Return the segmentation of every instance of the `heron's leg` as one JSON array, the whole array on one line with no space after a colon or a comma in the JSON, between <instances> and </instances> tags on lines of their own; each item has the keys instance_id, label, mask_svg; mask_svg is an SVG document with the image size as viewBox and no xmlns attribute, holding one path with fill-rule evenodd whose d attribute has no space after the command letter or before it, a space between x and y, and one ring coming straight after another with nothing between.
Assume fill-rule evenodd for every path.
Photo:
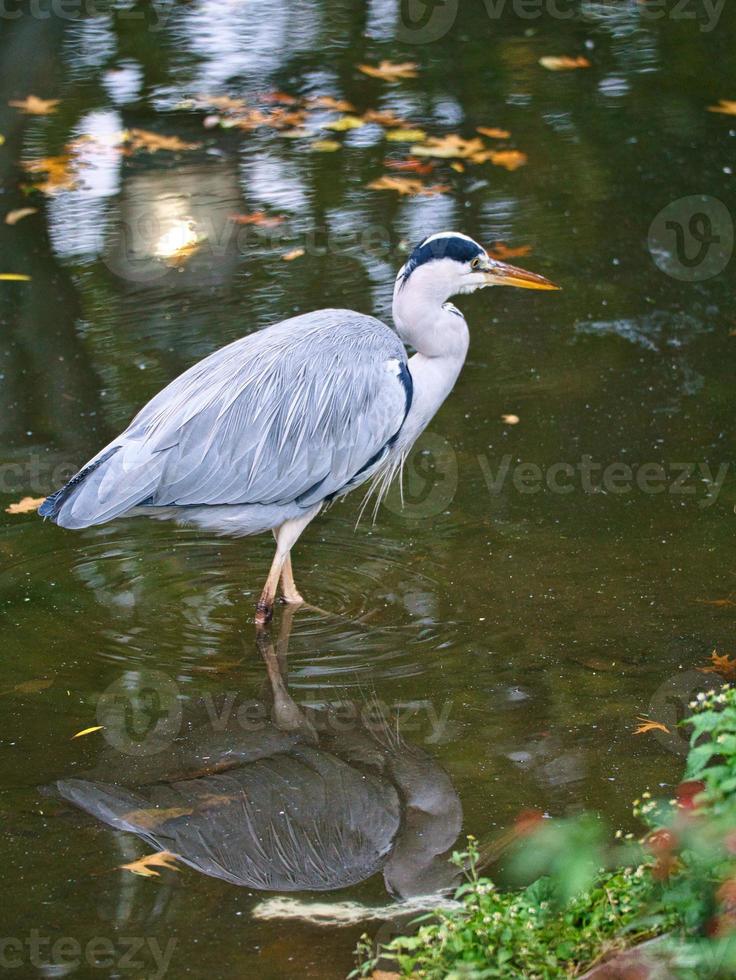
<instances>
[{"instance_id":1,"label":"heron's leg","mask_svg":"<svg viewBox=\"0 0 736 980\"><path fill-rule=\"evenodd\" d=\"M316 505L300 517L287 520L274 531L276 539L276 551L269 574L256 607L256 624L261 627L272 618L274 602L279 581L292 548L307 525L314 518L321 508L321 503Z\"/></svg>"},{"instance_id":2,"label":"heron's leg","mask_svg":"<svg viewBox=\"0 0 736 980\"><path fill-rule=\"evenodd\" d=\"M294 579L290 552L285 560L281 575L281 588L283 601L290 604L303 604L304 600L298 590Z\"/></svg>"}]
</instances>

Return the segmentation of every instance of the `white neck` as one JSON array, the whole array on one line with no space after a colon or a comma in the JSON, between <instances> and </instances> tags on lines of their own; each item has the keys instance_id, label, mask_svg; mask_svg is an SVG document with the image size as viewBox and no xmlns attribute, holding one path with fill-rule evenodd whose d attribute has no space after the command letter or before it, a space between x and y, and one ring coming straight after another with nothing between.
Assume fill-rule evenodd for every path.
<instances>
[{"instance_id":1,"label":"white neck","mask_svg":"<svg viewBox=\"0 0 736 980\"><path fill-rule=\"evenodd\" d=\"M397 331L402 340L416 349L417 353L408 361L414 387L412 405L402 428L397 447L405 452L425 428L451 391L464 364L469 344L469 333L467 323L459 311L444 305L449 298L443 283L434 281L419 267L403 285L399 276L394 291L393 316Z\"/></svg>"}]
</instances>

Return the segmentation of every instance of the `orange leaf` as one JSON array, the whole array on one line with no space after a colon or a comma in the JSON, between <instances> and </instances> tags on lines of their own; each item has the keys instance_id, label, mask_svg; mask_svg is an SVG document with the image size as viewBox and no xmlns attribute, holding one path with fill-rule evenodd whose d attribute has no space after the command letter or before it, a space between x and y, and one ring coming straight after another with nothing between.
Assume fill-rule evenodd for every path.
<instances>
[{"instance_id":1,"label":"orange leaf","mask_svg":"<svg viewBox=\"0 0 736 980\"><path fill-rule=\"evenodd\" d=\"M576 57L562 56L546 56L539 60L540 65L551 71L557 71L572 70L591 67L591 63L587 58L580 56Z\"/></svg>"},{"instance_id":2,"label":"orange leaf","mask_svg":"<svg viewBox=\"0 0 736 980\"><path fill-rule=\"evenodd\" d=\"M390 110L381 111L373 110L367 110L363 115L364 122L371 122L389 128L401 128L409 125L405 119L398 116Z\"/></svg>"},{"instance_id":3,"label":"orange leaf","mask_svg":"<svg viewBox=\"0 0 736 980\"><path fill-rule=\"evenodd\" d=\"M33 188L48 194L52 194L58 191L75 189L76 179L70 170L72 160L68 153L56 156L48 157L25 162L21 165L28 173L45 175L45 179L41 183L35 184Z\"/></svg>"},{"instance_id":4,"label":"orange leaf","mask_svg":"<svg viewBox=\"0 0 736 980\"><path fill-rule=\"evenodd\" d=\"M349 101L337 99L330 96L324 95L322 96L309 97L306 101L310 107L328 109L343 112L354 112L354 107Z\"/></svg>"},{"instance_id":5,"label":"orange leaf","mask_svg":"<svg viewBox=\"0 0 736 980\"><path fill-rule=\"evenodd\" d=\"M282 223L286 218L282 215L269 216L262 211L258 211L248 214L230 214L228 219L237 224L246 225L256 225L264 227L274 227Z\"/></svg>"},{"instance_id":6,"label":"orange leaf","mask_svg":"<svg viewBox=\"0 0 736 980\"><path fill-rule=\"evenodd\" d=\"M503 139L508 139L511 135L509 131L499 128L485 127L479 126L481 127L476 127L476 131L482 135L490 138Z\"/></svg>"},{"instance_id":7,"label":"orange leaf","mask_svg":"<svg viewBox=\"0 0 736 980\"><path fill-rule=\"evenodd\" d=\"M528 159L526 154L518 150L492 151L475 154L470 158L473 163L480 163L489 161L495 165L500 166L510 171L514 171L527 163Z\"/></svg>"},{"instance_id":8,"label":"orange leaf","mask_svg":"<svg viewBox=\"0 0 736 980\"><path fill-rule=\"evenodd\" d=\"M387 168L398 171L407 172L411 172L426 176L432 173L435 165L431 161L423 162L419 160L410 158L403 160L385 160L384 164Z\"/></svg>"},{"instance_id":9,"label":"orange leaf","mask_svg":"<svg viewBox=\"0 0 736 980\"><path fill-rule=\"evenodd\" d=\"M446 185L435 185L429 186L425 185L419 180L403 177L397 177L385 175L367 184L368 188L376 190L391 190L403 195L413 196L417 195L432 196L446 192L450 188Z\"/></svg>"},{"instance_id":10,"label":"orange leaf","mask_svg":"<svg viewBox=\"0 0 736 980\"><path fill-rule=\"evenodd\" d=\"M728 115L736 115L736 101L721 99L718 105L708 107L708 112L718 113Z\"/></svg>"},{"instance_id":11,"label":"orange leaf","mask_svg":"<svg viewBox=\"0 0 736 980\"><path fill-rule=\"evenodd\" d=\"M178 870L174 863L177 859L175 855L167 851L162 851L150 855L146 855L135 861L119 866L119 870L126 870L138 875L149 877L159 876L159 872L153 869L156 867L162 867L171 870Z\"/></svg>"},{"instance_id":12,"label":"orange leaf","mask_svg":"<svg viewBox=\"0 0 736 980\"><path fill-rule=\"evenodd\" d=\"M669 734L669 729L662 723L648 719L643 716L639 716L637 720L639 723L633 734L638 735L653 731L662 731Z\"/></svg>"},{"instance_id":13,"label":"orange leaf","mask_svg":"<svg viewBox=\"0 0 736 980\"><path fill-rule=\"evenodd\" d=\"M201 143L187 143L175 136L167 136L145 130L133 128L125 133L125 140L128 144L131 152L142 150L152 153L162 150L174 152L179 151L193 150L200 147Z\"/></svg>"},{"instance_id":14,"label":"orange leaf","mask_svg":"<svg viewBox=\"0 0 736 980\"><path fill-rule=\"evenodd\" d=\"M4 511L9 514L23 514L37 511L46 498L40 498L24 497L19 502L9 505Z\"/></svg>"},{"instance_id":15,"label":"orange leaf","mask_svg":"<svg viewBox=\"0 0 736 980\"><path fill-rule=\"evenodd\" d=\"M717 674L726 679L736 679L736 659L732 658L727 655L720 655L714 650L711 655L711 665L707 667L697 668L700 672L708 674Z\"/></svg>"},{"instance_id":16,"label":"orange leaf","mask_svg":"<svg viewBox=\"0 0 736 980\"><path fill-rule=\"evenodd\" d=\"M471 158L476 154L483 153L485 148L481 140L477 138L467 140L455 134L451 134L443 137L430 137L425 143L411 148L412 155L433 157L445 159L458 158Z\"/></svg>"},{"instance_id":17,"label":"orange leaf","mask_svg":"<svg viewBox=\"0 0 736 980\"><path fill-rule=\"evenodd\" d=\"M286 253L281 256L282 261L289 262L301 257L305 254L305 248L297 248L293 250Z\"/></svg>"},{"instance_id":18,"label":"orange leaf","mask_svg":"<svg viewBox=\"0 0 736 980\"><path fill-rule=\"evenodd\" d=\"M515 247L508 247L503 241L498 241L491 246L488 250L490 256L500 261L505 261L514 258L519 258L529 255L532 251L532 247L527 245Z\"/></svg>"},{"instance_id":19,"label":"orange leaf","mask_svg":"<svg viewBox=\"0 0 736 980\"><path fill-rule=\"evenodd\" d=\"M383 59L378 66L362 65L358 65L358 69L363 73L371 77L375 77L388 82L396 82L403 79L416 78L418 65L414 62L392 63Z\"/></svg>"},{"instance_id":20,"label":"orange leaf","mask_svg":"<svg viewBox=\"0 0 736 980\"><path fill-rule=\"evenodd\" d=\"M501 416L503 422L509 425L515 425L519 424L520 420L519 416L514 414L505 414Z\"/></svg>"},{"instance_id":21,"label":"orange leaf","mask_svg":"<svg viewBox=\"0 0 736 980\"><path fill-rule=\"evenodd\" d=\"M33 115L43 115L55 113L60 100L46 100L39 98L34 95L28 95L24 100L13 100L8 102L9 106L16 108L26 114Z\"/></svg>"},{"instance_id":22,"label":"orange leaf","mask_svg":"<svg viewBox=\"0 0 736 980\"><path fill-rule=\"evenodd\" d=\"M7 213L5 217L5 225L13 226L26 217L36 213L38 209L30 207L13 210Z\"/></svg>"}]
</instances>

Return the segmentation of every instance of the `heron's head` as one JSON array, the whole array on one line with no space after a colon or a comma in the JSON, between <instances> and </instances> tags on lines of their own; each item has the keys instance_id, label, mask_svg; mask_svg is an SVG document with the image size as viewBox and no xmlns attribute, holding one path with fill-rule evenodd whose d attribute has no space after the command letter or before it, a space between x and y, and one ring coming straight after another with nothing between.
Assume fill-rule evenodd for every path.
<instances>
[{"instance_id":1,"label":"heron's head","mask_svg":"<svg viewBox=\"0 0 736 980\"><path fill-rule=\"evenodd\" d=\"M482 246L466 235L454 232L442 232L428 237L415 247L404 266L400 270L396 282L395 295L399 296L405 290L444 302L452 296L469 293L488 286L505 285L541 290L554 290L559 288L544 277L493 259Z\"/></svg>"}]
</instances>

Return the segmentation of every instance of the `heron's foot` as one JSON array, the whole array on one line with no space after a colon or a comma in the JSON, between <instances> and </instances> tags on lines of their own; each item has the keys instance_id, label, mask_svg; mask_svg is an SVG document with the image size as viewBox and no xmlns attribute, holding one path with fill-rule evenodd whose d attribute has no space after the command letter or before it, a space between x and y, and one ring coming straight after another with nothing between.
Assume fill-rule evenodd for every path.
<instances>
[{"instance_id":1,"label":"heron's foot","mask_svg":"<svg viewBox=\"0 0 736 980\"><path fill-rule=\"evenodd\" d=\"M261 597L256 605L256 613L255 620L256 626L261 627L266 626L271 620L273 616L273 601L265 598Z\"/></svg>"}]
</instances>

